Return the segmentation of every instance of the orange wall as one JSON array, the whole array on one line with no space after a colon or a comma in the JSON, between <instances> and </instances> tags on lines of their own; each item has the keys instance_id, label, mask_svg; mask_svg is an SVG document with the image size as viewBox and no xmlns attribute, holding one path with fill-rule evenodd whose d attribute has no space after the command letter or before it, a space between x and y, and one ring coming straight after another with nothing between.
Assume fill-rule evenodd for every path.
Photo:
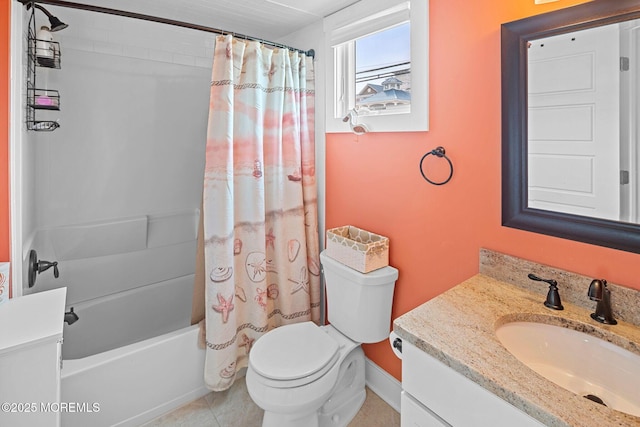
<instances>
[{"instance_id":1,"label":"orange wall","mask_svg":"<svg viewBox=\"0 0 640 427\"><path fill-rule=\"evenodd\" d=\"M11 10L10 0L0 0L0 262L9 261L9 247L10 243L9 230L9 163L8 159L9 119L9 74L10 70L9 63L10 10Z\"/></svg>"},{"instance_id":2,"label":"orange wall","mask_svg":"<svg viewBox=\"0 0 640 427\"><path fill-rule=\"evenodd\" d=\"M388 236L390 240L390 263L401 271L394 296L393 318L397 317L477 273L479 248L484 247L594 277L603 277L612 282L640 290L640 255L613 250L508 228L501 226L501 133L500 24L551 10L585 2L564 0L544 5L535 5L533 0L492 0L481 2L465 0L430 0L430 131L425 133L370 134L358 137L351 134L327 134L326 224L328 228L346 224L351 224ZM455 167L454 176L450 183L438 187L424 181L417 166L423 154L440 145L444 146ZM364 346L367 357L400 380L400 361L394 357L387 342ZM426 165L435 178L439 180L438 162Z\"/></svg>"}]
</instances>

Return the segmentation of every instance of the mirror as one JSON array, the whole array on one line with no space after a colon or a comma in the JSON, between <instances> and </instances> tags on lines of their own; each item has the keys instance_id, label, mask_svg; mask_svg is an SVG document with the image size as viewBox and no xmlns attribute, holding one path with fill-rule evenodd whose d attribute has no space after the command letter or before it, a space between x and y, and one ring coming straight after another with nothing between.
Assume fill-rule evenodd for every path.
<instances>
[{"instance_id":1,"label":"mirror","mask_svg":"<svg viewBox=\"0 0 640 427\"><path fill-rule=\"evenodd\" d=\"M502 25L502 225L632 252L640 253L640 200L639 178L633 172L640 150L640 144L631 144L626 132L640 135L637 101L628 95L639 91L637 73L632 80L621 72L628 65L619 52L629 50L628 39L620 35L637 24L631 22L640 18L640 0L594 1ZM616 61L617 72L608 74L597 68L595 55L609 57ZM602 84L601 93L616 96L603 103L600 95L592 95L594 86ZM637 37L636 55L630 54L630 64L640 64L640 36ZM588 39L596 40L599 51L595 53L592 43L586 49ZM635 118L626 113L627 105L633 105ZM608 197L595 202L596 194ZM613 40L612 45L605 45L606 38ZM635 185L619 184L628 180Z\"/></svg>"}]
</instances>

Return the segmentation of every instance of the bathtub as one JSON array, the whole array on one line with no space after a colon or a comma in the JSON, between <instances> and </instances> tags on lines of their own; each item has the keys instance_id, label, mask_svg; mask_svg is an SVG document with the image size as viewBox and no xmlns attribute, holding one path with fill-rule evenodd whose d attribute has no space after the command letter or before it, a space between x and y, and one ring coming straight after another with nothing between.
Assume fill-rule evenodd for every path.
<instances>
[{"instance_id":1,"label":"bathtub","mask_svg":"<svg viewBox=\"0 0 640 427\"><path fill-rule=\"evenodd\" d=\"M59 279L52 274L40 274L31 293L65 286L67 290L66 312L73 309L79 320L64 325L62 351L61 402L92 410L61 413L61 426L68 427L137 426L202 396L208 392L204 384L204 350L198 348L198 328L190 326L195 270L197 222L199 210L111 219L88 224L72 225L39 230L32 242L41 259L59 260Z\"/></svg>"},{"instance_id":2,"label":"bathtub","mask_svg":"<svg viewBox=\"0 0 640 427\"><path fill-rule=\"evenodd\" d=\"M61 402L83 404L87 407L100 409L84 412L61 412L61 426L68 427L137 426L202 396L208 392L204 384L204 350L198 348L198 326L189 326L190 322L194 275L188 275L73 304L74 310L79 319L73 324L64 326L62 350L63 364L61 378Z\"/></svg>"},{"instance_id":3,"label":"bathtub","mask_svg":"<svg viewBox=\"0 0 640 427\"><path fill-rule=\"evenodd\" d=\"M99 405L99 411L75 412L61 412L61 426L68 427L138 426L203 396L210 391L205 387L203 376L205 352L198 347L199 326L195 325L156 337L94 355L72 360L64 360L61 379L61 402L85 404L92 409Z\"/></svg>"},{"instance_id":4,"label":"bathtub","mask_svg":"<svg viewBox=\"0 0 640 427\"><path fill-rule=\"evenodd\" d=\"M63 335L62 356L63 360L80 359L175 331L189 326L191 321L191 312L194 278L194 274L187 275L162 281L78 303L67 302L66 312L72 309L79 319L74 323L64 325Z\"/></svg>"}]
</instances>

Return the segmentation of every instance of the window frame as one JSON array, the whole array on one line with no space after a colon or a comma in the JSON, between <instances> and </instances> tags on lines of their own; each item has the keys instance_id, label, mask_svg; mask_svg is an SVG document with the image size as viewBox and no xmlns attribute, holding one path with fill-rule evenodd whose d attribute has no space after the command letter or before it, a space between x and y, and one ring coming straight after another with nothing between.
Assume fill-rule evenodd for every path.
<instances>
[{"instance_id":1,"label":"window frame","mask_svg":"<svg viewBox=\"0 0 640 427\"><path fill-rule=\"evenodd\" d=\"M355 40L370 34L390 28L407 21L410 23L411 87L411 109L409 113L387 113L379 115L367 115L357 116L358 123L366 125L370 132L396 132L427 131L429 127L429 5L428 0L362 0L325 18L323 23L327 56L326 75L327 79L326 92L326 133L351 132L350 125L342 120L355 104Z\"/></svg>"}]
</instances>

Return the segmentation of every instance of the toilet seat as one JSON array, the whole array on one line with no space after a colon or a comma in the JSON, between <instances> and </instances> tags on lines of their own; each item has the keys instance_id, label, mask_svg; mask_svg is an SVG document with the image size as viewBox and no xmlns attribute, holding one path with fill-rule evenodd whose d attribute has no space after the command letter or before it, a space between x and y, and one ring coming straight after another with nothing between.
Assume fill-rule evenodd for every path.
<instances>
[{"instance_id":1,"label":"toilet seat","mask_svg":"<svg viewBox=\"0 0 640 427\"><path fill-rule=\"evenodd\" d=\"M294 324L272 330L256 341L250 354L249 362L252 369L273 387L282 388L298 387L315 381L331 369L339 358L340 345L322 329L312 322L304 322L302 323Z\"/></svg>"}]
</instances>

